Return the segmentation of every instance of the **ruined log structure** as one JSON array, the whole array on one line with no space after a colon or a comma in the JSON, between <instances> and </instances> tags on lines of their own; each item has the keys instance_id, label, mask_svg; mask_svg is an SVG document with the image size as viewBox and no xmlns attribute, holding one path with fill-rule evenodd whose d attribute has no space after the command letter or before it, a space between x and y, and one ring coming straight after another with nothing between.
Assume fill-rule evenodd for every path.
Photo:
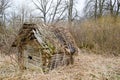
<instances>
[{"instance_id":1,"label":"ruined log structure","mask_svg":"<svg viewBox=\"0 0 120 80\"><path fill-rule=\"evenodd\" d=\"M18 62L20 69L35 69L39 70L48 71L58 67L59 66L67 65L72 64L73 64L74 60L73 61L73 56L76 52L77 54L77 45L76 47L75 42L70 33L68 29L61 27L50 26L40 23L42 24L23 24L22 28L20 29L18 34L15 40L12 45L12 47L17 47L18 51Z\"/></svg>"}]
</instances>

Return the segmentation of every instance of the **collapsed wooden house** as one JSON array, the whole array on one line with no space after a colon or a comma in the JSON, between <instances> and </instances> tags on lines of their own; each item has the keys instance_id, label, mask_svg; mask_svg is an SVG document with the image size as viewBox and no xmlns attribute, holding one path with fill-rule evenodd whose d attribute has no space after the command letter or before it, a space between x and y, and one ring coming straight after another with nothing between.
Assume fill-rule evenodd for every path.
<instances>
[{"instance_id":1,"label":"collapsed wooden house","mask_svg":"<svg viewBox=\"0 0 120 80\"><path fill-rule=\"evenodd\" d=\"M72 64L73 64L73 55L76 51L77 53L77 47L76 49L75 43L72 37L67 29L62 28L58 28L54 26L48 26L44 24L38 24L40 25L34 24L23 24L23 27L20 29L18 34L15 40L12 45L12 47L17 47L18 49L18 62L20 69L41 69L45 71L47 70L51 70L59 66L67 65Z\"/></svg>"}]
</instances>

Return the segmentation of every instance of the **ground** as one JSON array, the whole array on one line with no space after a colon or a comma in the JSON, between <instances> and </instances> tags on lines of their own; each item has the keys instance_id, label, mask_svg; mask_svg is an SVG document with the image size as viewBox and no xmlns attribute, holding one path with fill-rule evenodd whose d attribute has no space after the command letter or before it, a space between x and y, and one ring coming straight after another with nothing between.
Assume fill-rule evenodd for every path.
<instances>
[{"instance_id":1,"label":"ground","mask_svg":"<svg viewBox=\"0 0 120 80\"><path fill-rule=\"evenodd\" d=\"M76 62L72 65L60 67L56 69L51 71L47 74L41 73L39 71L27 70L23 72L21 72L19 71L17 66L16 66L15 62L10 59L10 57L9 56L5 56L0 58L0 80L120 80L120 57L110 56L105 56L97 54L94 54L90 52L86 52L85 50L80 50L78 55L73 58L75 58L74 62ZM12 61L12 62L11 64L11 60Z\"/></svg>"}]
</instances>

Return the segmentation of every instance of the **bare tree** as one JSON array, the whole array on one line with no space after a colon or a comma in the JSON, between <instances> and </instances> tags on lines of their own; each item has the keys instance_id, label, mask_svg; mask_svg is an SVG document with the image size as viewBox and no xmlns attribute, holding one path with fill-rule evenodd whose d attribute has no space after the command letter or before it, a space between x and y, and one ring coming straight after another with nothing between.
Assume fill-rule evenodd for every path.
<instances>
[{"instance_id":1,"label":"bare tree","mask_svg":"<svg viewBox=\"0 0 120 80\"><path fill-rule=\"evenodd\" d=\"M28 15L30 12L28 6L26 4L22 3L22 5L16 9L18 10L16 14L17 14L17 17L20 21L19 25L20 24L22 27L23 23L28 22L28 19L29 15Z\"/></svg>"},{"instance_id":2,"label":"bare tree","mask_svg":"<svg viewBox=\"0 0 120 80\"><path fill-rule=\"evenodd\" d=\"M5 16L5 10L10 7L10 3L11 5L10 0L0 0L0 25L5 25L5 18L6 14Z\"/></svg>"},{"instance_id":3,"label":"bare tree","mask_svg":"<svg viewBox=\"0 0 120 80\"><path fill-rule=\"evenodd\" d=\"M43 19L44 22L47 23L57 21L63 19L65 17L65 13L63 13L67 10L66 6L67 7L65 4L65 0L56 0L56 3L54 3L54 0L32 0L33 3L40 12L41 13L40 18Z\"/></svg>"},{"instance_id":4,"label":"bare tree","mask_svg":"<svg viewBox=\"0 0 120 80\"><path fill-rule=\"evenodd\" d=\"M72 22L72 19L73 15L72 17L73 9L73 0L69 0L68 13L68 21L71 26Z\"/></svg>"},{"instance_id":5,"label":"bare tree","mask_svg":"<svg viewBox=\"0 0 120 80\"><path fill-rule=\"evenodd\" d=\"M98 18L105 15L109 14L114 17L115 17L119 16L120 8L120 0L88 0L87 5L86 3L85 11L88 16L89 13L89 16L94 16L95 18L99 17Z\"/></svg>"},{"instance_id":6,"label":"bare tree","mask_svg":"<svg viewBox=\"0 0 120 80\"><path fill-rule=\"evenodd\" d=\"M91 17L95 16L93 17L96 18L97 18L98 14L98 6L99 8L98 4L98 0L86 0L86 5L84 9L84 11L86 15L86 16Z\"/></svg>"},{"instance_id":7,"label":"bare tree","mask_svg":"<svg viewBox=\"0 0 120 80\"><path fill-rule=\"evenodd\" d=\"M88 16L92 16L93 18L93 15L95 19L96 18L103 16L101 15L104 15L104 13L106 5L107 0L87 0L87 3L85 9L84 9L86 13Z\"/></svg>"},{"instance_id":8,"label":"bare tree","mask_svg":"<svg viewBox=\"0 0 120 80\"><path fill-rule=\"evenodd\" d=\"M99 0L99 12L98 17L100 17L104 14L103 13L105 2L105 0Z\"/></svg>"},{"instance_id":9,"label":"bare tree","mask_svg":"<svg viewBox=\"0 0 120 80\"><path fill-rule=\"evenodd\" d=\"M20 17L21 21L21 25L22 24L25 22L25 18L27 13L27 11L24 4L23 3L20 9L21 14L20 12L21 19Z\"/></svg>"},{"instance_id":10,"label":"bare tree","mask_svg":"<svg viewBox=\"0 0 120 80\"><path fill-rule=\"evenodd\" d=\"M120 0L110 0L107 2L107 6L108 8L107 9L109 12L111 16L116 17L119 15L120 5Z\"/></svg>"},{"instance_id":11,"label":"bare tree","mask_svg":"<svg viewBox=\"0 0 120 80\"><path fill-rule=\"evenodd\" d=\"M120 7L120 0L117 0L117 4L116 15L117 17L119 15Z\"/></svg>"},{"instance_id":12,"label":"bare tree","mask_svg":"<svg viewBox=\"0 0 120 80\"><path fill-rule=\"evenodd\" d=\"M42 14L41 19L42 17L45 23L46 23L46 17L47 13L49 10L50 9L47 10L48 0L35 0L37 1L33 0L32 1L37 8L38 9L39 9ZM50 5L51 5L53 0L52 0Z\"/></svg>"},{"instance_id":13,"label":"bare tree","mask_svg":"<svg viewBox=\"0 0 120 80\"><path fill-rule=\"evenodd\" d=\"M24 24L22 23L29 22L30 22L31 17L30 13L31 14L30 10L27 5L26 6L23 2L21 5L22 6L12 6L11 9L15 9L10 11L9 12L9 17L8 15L9 19L8 21L9 25L9 26L13 27L16 31L17 30Z\"/></svg>"},{"instance_id":14,"label":"bare tree","mask_svg":"<svg viewBox=\"0 0 120 80\"><path fill-rule=\"evenodd\" d=\"M114 11L114 7L115 7L116 0L114 0L114 4L112 0L110 0L108 4L109 4L110 15L113 16L114 12L113 14Z\"/></svg>"},{"instance_id":15,"label":"bare tree","mask_svg":"<svg viewBox=\"0 0 120 80\"><path fill-rule=\"evenodd\" d=\"M98 0L95 0L95 8L94 15L96 19L97 17L97 6L98 8L97 4Z\"/></svg>"}]
</instances>

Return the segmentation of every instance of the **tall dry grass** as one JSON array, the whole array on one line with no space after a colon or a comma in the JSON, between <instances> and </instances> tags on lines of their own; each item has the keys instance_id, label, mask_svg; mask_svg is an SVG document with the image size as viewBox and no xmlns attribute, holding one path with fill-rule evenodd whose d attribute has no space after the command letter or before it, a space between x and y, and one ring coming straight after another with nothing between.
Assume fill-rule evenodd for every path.
<instances>
[{"instance_id":1,"label":"tall dry grass","mask_svg":"<svg viewBox=\"0 0 120 80\"><path fill-rule=\"evenodd\" d=\"M90 54L85 51L86 50L82 51L82 49L76 57L75 55L75 63L72 65L67 66L59 67L51 71L47 74L45 74L38 71L40 70L33 70L27 69L21 72L18 67L16 63L12 62L9 56L5 56L5 58L2 58L0 55L0 61L3 61L1 62L0 63L0 80L120 80L120 58L118 57L105 57L100 55L94 54ZM16 55L12 55L13 57ZM84 54L81 54L82 53Z\"/></svg>"},{"instance_id":2,"label":"tall dry grass","mask_svg":"<svg viewBox=\"0 0 120 80\"><path fill-rule=\"evenodd\" d=\"M100 54L104 53L108 53L116 55L119 55L120 53L120 20L119 18L115 18L117 19L107 16L96 20L90 19L91 20L86 20L82 22L81 23L74 26L74 32L72 33L74 36L78 46L80 47L78 48L83 48L88 49L97 53L101 53Z\"/></svg>"},{"instance_id":3,"label":"tall dry grass","mask_svg":"<svg viewBox=\"0 0 120 80\"><path fill-rule=\"evenodd\" d=\"M17 34L14 29L10 27L11 28L3 28L1 25L0 28L0 50L1 54L11 54L10 51L11 46L13 41L14 41L16 34ZM12 51L17 51L15 49Z\"/></svg>"}]
</instances>

